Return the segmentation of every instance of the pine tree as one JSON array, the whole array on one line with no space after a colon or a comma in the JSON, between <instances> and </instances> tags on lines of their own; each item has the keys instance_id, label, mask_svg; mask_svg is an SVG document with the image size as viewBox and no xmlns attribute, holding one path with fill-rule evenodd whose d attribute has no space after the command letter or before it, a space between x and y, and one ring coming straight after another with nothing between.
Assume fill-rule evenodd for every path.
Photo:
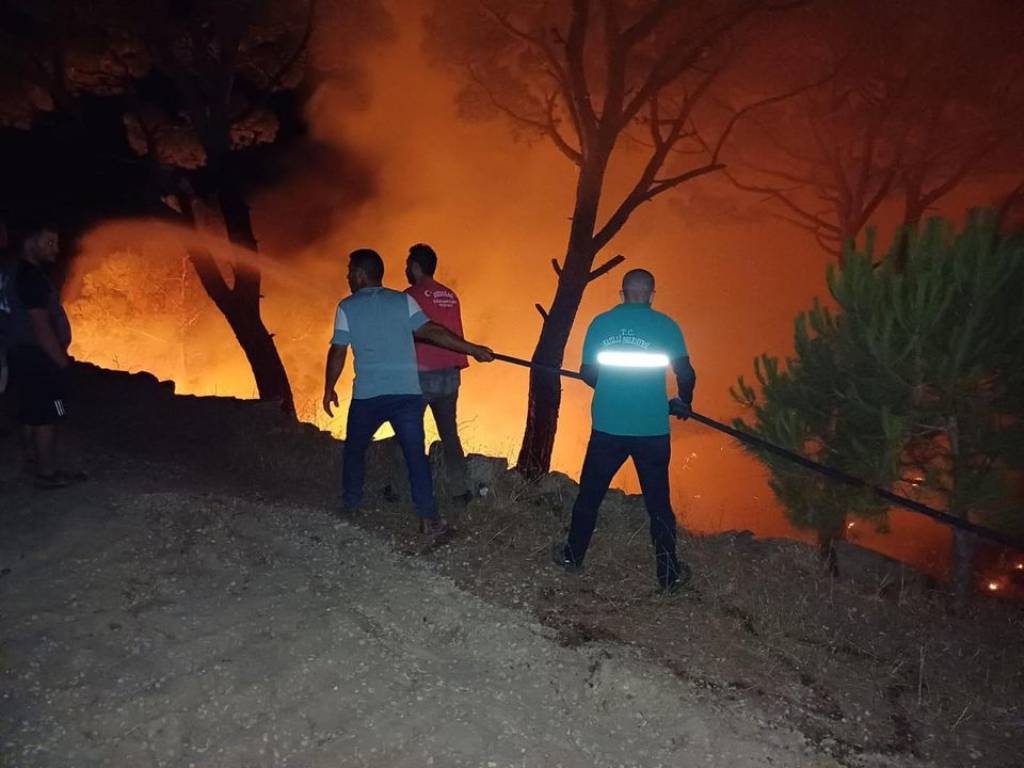
<instances>
[{"instance_id":1,"label":"pine tree","mask_svg":"<svg viewBox=\"0 0 1024 768\"><path fill-rule=\"evenodd\" d=\"M1024 237L999 234L993 214L976 211L959 234L944 220L934 219L921 229L898 233L890 253L877 261L871 235L862 251L849 248L843 269L829 268L828 285L838 310L834 313L818 304L797 318L795 354L782 370L777 361L764 355L756 365L760 393L740 379L733 396L753 408L754 420L737 424L830 465L903 493L915 492L938 500L950 514L1004 528L1021 527L1024 516L1012 503L1007 485L1011 470L1020 467L1024 413ZM851 497L844 487L825 489L824 481L760 455L772 472L771 486L796 525L817 530L823 539L836 535L848 514L884 519L885 509L872 499ZM957 531L952 554L954 591L962 599L972 590L974 537Z\"/></svg>"},{"instance_id":2,"label":"pine tree","mask_svg":"<svg viewBox=\"0 0 1024 768\"><path fill-rule=\"evenodd\" d=\"M795 354L783 363L768 354L755 360L756 390L741 377L731 394L753 411L753 422L737 419L735 425L811 459L885 486L896 481L903 429L889 408L875 408L877 381L849 375L859 367L857 359L842 350L842 318L816 301L812 309L799 315L795 322ZM796 528L815 531L823 559L833 573L837 573L833 544L846 535L848 517L854 516L884 528L886 506L874 496L831 481L769 453L754 451L770 472L769 484Z\"/></svg>"}]
</instances>

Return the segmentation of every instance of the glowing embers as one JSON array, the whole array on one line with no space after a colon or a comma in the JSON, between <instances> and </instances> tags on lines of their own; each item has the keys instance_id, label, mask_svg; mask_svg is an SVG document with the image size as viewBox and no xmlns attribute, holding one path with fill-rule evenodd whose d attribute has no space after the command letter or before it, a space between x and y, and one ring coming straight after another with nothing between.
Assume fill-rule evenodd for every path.
<instances>
[{"instance_id":1,"label":"glowing embers","mask_svg":"<svg viewBox=\"0 0 1024 768\"><path fill-rule=\"evenodd\" d=\"M648 369L667 368L670 362L668 356L662 353L605 350L598 353L597 360L600 365L610 367Z\"/></svg>"}]
</instances>

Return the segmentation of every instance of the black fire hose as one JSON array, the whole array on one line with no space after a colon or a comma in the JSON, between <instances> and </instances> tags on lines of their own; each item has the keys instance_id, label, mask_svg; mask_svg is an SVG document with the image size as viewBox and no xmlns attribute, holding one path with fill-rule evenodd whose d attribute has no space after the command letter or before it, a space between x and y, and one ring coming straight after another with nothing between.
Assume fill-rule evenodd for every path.
<instances>
[{"instance_id":1,"label":"black fire hose","mask_svg":"<svg viewBox=\"0 0 1024 768\"><path fill-rule=\"evenodd\" d=\"M981 538L1024 552L1024 542L998 531L936 509L914 500L892 492L832 467L820 463L754 435L734 428L690 409L688 417L748 445L781 457L834 481L851 487L869 491L891 504L925 516L945 525L972 533ZM566 378L582 380L582 376L577 372L536 363L504 354L494 353L495 359L516 365L556 374Z\"/></svg>"},{"instance_id":2,"label":"black fire hose","mask_svg":"<svg viewBox=\"0 0 1024 768\"><path fill-rule=\"evenodd\" d=\"M553 373L565 378L583 380L581 374L569 370L531 362L527 360L494 352L493 355L495 359L501 361L528 368Z\"/></svg>"}]
</instances>

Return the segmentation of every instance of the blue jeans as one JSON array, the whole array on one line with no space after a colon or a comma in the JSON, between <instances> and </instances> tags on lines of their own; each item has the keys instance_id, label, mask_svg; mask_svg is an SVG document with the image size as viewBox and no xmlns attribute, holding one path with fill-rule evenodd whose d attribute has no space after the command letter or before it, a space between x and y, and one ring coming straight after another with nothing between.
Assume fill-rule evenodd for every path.
<instances>
[{"instance_id":1,"label":"blue jeans","mask_svg":"<svg viewBox=\"0 0 1024 768\"><path fill-rule=\"evenodd\" d=\"M386 422L391 422L407 465L412 498L416 514L419 518L434 518L437 514L433 492L429 461L425 452L424 416L425 404L421 395L385 395L366 399L352 399L348 413L347 432L343 453L343 503L346 509L357 509L362 500L365 477L365 455L374 434Z\"/></svg>"},{"instance_id":2,"label":"blue jeans","mask_svg":"<svg viewBox=\"0 0 1024 768\"><path fill-rule=\"evenodd\" d=\"M670 439L668 435L644 437L612 435L594 430L591 435L581 475L579 492L573 508L569 535L565 551L566 555L577 564L582 564L597 522L598 511L613 478L628 457L632 457L640 482L645 504L650 520L650 533L655 552L657 579L661 585L669 585L679 577L679 565L676 553L676 523L670 502L669 479Z\"/></svg>"}]
</instances>

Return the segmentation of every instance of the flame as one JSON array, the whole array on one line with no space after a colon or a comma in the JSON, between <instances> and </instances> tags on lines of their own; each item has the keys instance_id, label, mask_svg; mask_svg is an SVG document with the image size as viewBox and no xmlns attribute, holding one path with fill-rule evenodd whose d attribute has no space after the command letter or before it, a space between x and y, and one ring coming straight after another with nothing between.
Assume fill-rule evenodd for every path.
<instances>
[{"instance_id":1,"label":"flame","mask_svg":"<svg viewBox=\"0 0 1024 768\"><path fill-rule=\"evenodd\" d=\"M575 184L572 164L544 142L515 143L506 125L468 122L455 115L456 84L426 64L417 34L420 16L413 4L398 4L400 39L373 63L370 106L355 114L343 89L321 87L309 101L310 139L363 157L376 171L374 198L331 211L314 241L295 243L296 222L306 221L311 197L323 193L323 184L304 183L300 167L292 181L254 199L253 217L262 254L241 254L241 258L258 259L264 275L263 314L289 373L300 418L342 437L351 383L351 365L339 384L340 414L331 420L320 409L324 357L335 303L347 293L345 253L370 244L386 257L385 285L401 289L405 253L412 242L429 241L439 253L438 278L460 293L467 337L507 353L529 357L542 325L533 303L549 303L557 280L549 261L564 254ZM631 267L647 267L658 278L657 308L675 317L683 328L700 379L695 402L702 411L727 419L738 411L727 390L760 352L786 353L792 348L792 318L816 296L826 296L825 258L801 232L761 214L755 204L710 179L679 189L642 207L613 243ZM81 239L66 297L75 332L74 356L113 368L148 371L175 382L180 393L255 397L253 376L227 324L203 292L184 253L189 239L198 235L154 222L123 221L103 223ZM722 436L690 423L674 428L673 490L677 514L695 532L744 527L764 536L797 536L766 486L764 468ZM463 379L459 421L466 450L515 458L526 414L527 371L496 364L471 367ZM866 532L863 543L918 565L934 567L934 553L948 550L949 533L922 518L897 512L890 522L891 536ZM590 390L566 381L552 467L578 477L589 430ZM566 349L565 367L577 367L588 320L618 302L619 275L613 273L589 285ZM637 157L627 156L609 169L606 208L631 187ZM632 493L640 490L635 471L627 464L614 483ZM221 237L205 236L204 244L223 258L230 254Z\"/></svg>"},{"instance_id":2,"label":"flame","mask_svg":"<svg viewBox=\"0 0 1024 768\"><path fill-rule=\"evenodd\" d=\"M987 583L987 589L994 592L1001 590L1001 584L997 581L992 580Z\"/></svg>"}]
</instances>

